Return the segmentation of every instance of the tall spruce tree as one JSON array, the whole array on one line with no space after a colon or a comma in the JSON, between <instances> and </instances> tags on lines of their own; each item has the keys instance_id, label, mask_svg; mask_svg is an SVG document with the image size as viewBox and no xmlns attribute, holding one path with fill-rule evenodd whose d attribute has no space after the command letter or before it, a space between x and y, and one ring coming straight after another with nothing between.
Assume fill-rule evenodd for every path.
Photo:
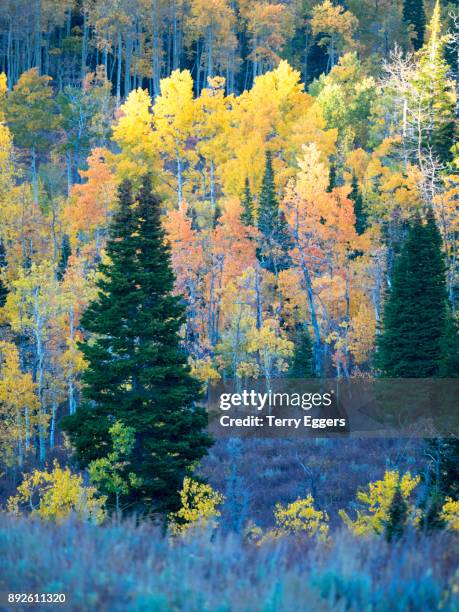
<instances>
[{"instance_id":1,"label":"tall spruce tree","mask_svg":"<svg viewBox=\"0 0 459 612\"><path fill-rule=\"evenodd\" d=\"M290 263L289 249L291 248L291 241L285 216L281 213L276 193L275 186L271 152L267 151L266 156L265 169L259 201L258 220L258 228L262 235L260 247L257 251L257 256L262 267L276 274L281 271L289 267Z\"/></svg>"},{"instance_id":2,"label":"tall spruce tree","mask_svg":"<svg viewBox=\"0 0 459 612\"><path fill-rule=\"evenodd\" d=\"M407 502L403 496L400 484L398 481L388 512L388 519L386 525L385 533L387 541L390 542L399 539L403 534L408 518L408 506Z\"/></svg>"},{"instance_id":3,"label":"tall spruce tree","mask_svg":"<svg viewBox=\"0 0 459 612\"><path fill-rule=\"evenodd\" d=\"M448 163L452 161L453 157L451 150L456 141L455 110L455 92L450 77L451 69L445 58L445 48L447 40L442 31L440 0L436 0L429 26L429 38L419 54L419 62L414 83L420 93L421 102L425 108L424 113L430 116L425 134L423 146L427 149L431 149L434 155L443 163Z\"/></svg>"},{"instance_id":4,"label":"tall spruce tree","mask_svg":"<svg viewBox=\"0 0 459 612\"><path fill-rule=\"evenodd\" d=\"M184 476L190 473L193 464L205 454L211 442L204 430L206 423L206 412L194 404L200 397L199 382L191 377L186 358L180 344L179 331L184 319L184 308L180 298L172 295L174 277L171 267L169 247L165 245L160 219L160 203L152 193L148 176L144 181L134 204L130 183L123 183L119 192L119 210L114 220L107 249L110 262L99 265L104 277L98 282L99 297L90 304L82 318L82 327L89 336L80 346L88 364L84 377L84 405L73 415L64 420L63 425L75 448L79 464L84 468L93 460L106 456L111 449L110 427L116 420L135 430L135 442L131 458L125 469L141 480L141 486L132 491L122 504L143 515L153 512L167 513L177 509L180 504L179 494Z\"/></svg>"},{"instance_id":5,"label":"tall spruce tree","mask_svg":"<svg viewBox=\"0 0 459 612\"><path fill-rule=\"evenodd\" d=\"M447 298L444 261L441 247L442 241L432 211L429 209L425 223L418 214L410 226L406 240L394 266L391 285L384 308L382 334L378 337L375 364L385 377L422 378L437 376L439 372L441 359L441 349L444 336L447 317Z\"/></svg>"},{"instance_id":6,"label":"tall spruce tree","mask_svg":"<svg viewBox=\"0 0 459 612\"><path fill-rule=\"evenodd\" d=\"M6 258L6 254L3 242L4 241L0 240L0 308L5 305L8 294L8 290L1 276L1 275L6 267L7 263Z\"/></svg>"},{"instance_id":7,"label":"tall spruce tree","mask_svg":"<svg viewBox=\"0 0 459 612\"><path fill-rule=\"evenodd\" d=\"M313 348L311 337L307 328L303 325L298 325L295 330L293 337L294 347L294 351L292 360L288 374L292 378L296 378L300 379L305 378L313 378L315 375L314 371Z\"/></svg>"},{"instance_id":8,"label":"tall spruce tree","mask_svg":"<svg viewBox=\"0 0 459 612\"><path fill-rule=\"evenodd\" d=\"M419 50L423 45L426 27L426 17L424 4L424 0L404 0L403 5L403 20L412 33L412 45L415 50Z\"/></svg>"},{"instance_id":9,"label":"tall spruce tree","mask_svg":"<svg viewBox=\"0 0 459 612\"><path fill-rule=\"evenodd\" d=\"M61 253L59 262L57 268L57 276L58 280L62 280L64 276L68 266L68 261L71 254L71 247L69 237L65 233L62 240L61 249Z\"/></svg>"},{"instance_id":10,"label":"tall spruce tree","mask_svg":"<svg viewBox=\"0 0 459 612\"><path fill-rule=\"evenodd\" d=\"M353 176L351 186L351 191L349 197L354 203L355 224L355 228L358 235L362 235L366 230L368 226L367 213L364 205L363 198L358 182L357 178L355 174Z\"/></svg>"},{"instance_id":11,"label":"tall spruce tree","mask_svg":"<svg viewBox=\"0 0 459 612\"><path fill-rule=\"evenodd\" d=\"M254 219L253 198L250 190L250 186L248 176L245 180L244 194L242 204L242 209L241 220L244 225L249 226L254 224Z\"/></svg>"},{"instance_id":12,"label":"tall spruce tree","mask_svg":"<svg viewBox=\"0 0 459 612\"><path fill-rule=\"evenodd\" d=\"M329 183L327 187L327 192L330 194L337 185L337 173L336 166L333 162L330 166L329 177Z\"/></svg>"}]
</instances>

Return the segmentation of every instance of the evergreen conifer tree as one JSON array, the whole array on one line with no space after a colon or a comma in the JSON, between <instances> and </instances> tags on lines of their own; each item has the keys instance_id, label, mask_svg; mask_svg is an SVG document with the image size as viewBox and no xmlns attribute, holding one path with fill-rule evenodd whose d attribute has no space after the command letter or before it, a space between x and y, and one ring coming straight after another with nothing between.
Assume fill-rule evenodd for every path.
<instances>
[{"instance_id":1,"label":"evergreen conifer tree","mask_svg":"<svg viewBox=\"0 0 459 612\"><path fill-rule=\"evenodd\" d=\"M58 280L62 280L68 265L68 261L71 254L71 248L69 238L65 233L62 240L61 250L61 254L57 269L57 276Z\"/></svg>"},{"instance_id":2,"label":"evergreen conifer tree","mask_svg":"<svg viewBox=\"0 0 459 612\"><path fill-rule=\"evenodd\" d=\"M386 540L389 542L399 539L402 535L407 522L408 512L408 505L403 496L399 481L390 505L388 514L389 514L386 526Z\"/></svg>"},{"instance_id":3,"label":"evergreen conifer tree","mask_svg":"<svg viewBox=\"0 0 459 612\"><path fill-rule=\"evenodd\" d=\"M455 437L444 437L440 438L431 439L428 444L426 453L429 461L427 473L425 479L427 483L428 487L427 499L424 505L424 514L422 520L424 526L430 531L443 527L443 522L440 517L440 513L443 505L447 497L454 499L459 499L459 438Z\"/></svg>"},{"instance_id":4,"label":"evergreen conifer tree","mask_svg":"<svg viewBox=\"0 0 459 612\"><path fill-rule=\"evenodd\" d=\"M422 378L437 376L440 368L441 354L441 346L445 332L447 309L447 297L445 275L445 268L441 246L441 238L432 211L428 210L425 224L417 215L409 229L408 235L394 267L390 289L385 304L383 318L383 330L377 342L376 366L385 377Z\"/></svg>"},{"instance_id":5,"label":"evergreen conifer tree","mask_svg":"<svg viewBox=\"0 0 459 612\"><path fill-rule=\"evenodd\" d=\"M254 225L253 198L250 190L250 186L249 181L247 176L245 180L244 194L243 201L242 200L243 210L241 216L241 220L245 226Z\"/></svg>"},{"instance_id":6,"label":"evergreen conifer tree","mask_svg":"<svg viewBox=\"0 0 459 612\"><path fill-rule=\"evenodd\" d=\"M294 346L294 351L289 373L289 377L294 378L302 379L305 378L314 378L313 346L308 329L302 325L298 325L293 336Z\"/></svg>"},{"instance_id":7,"label":"evergreen conifer tree","mask_svg":"<svg viewBox=\"0 0 459 612\"><path fill-rule=\"evenodd\" d=\"M453 156L451 149L456 141L454 90L450 77L451 69L445 58L445 52L446 38L442 32L440 0L436 0L434 10L429 25L429 39L420 51L418 68L415 80L416 86L420 93L420 97L425 108L425 112L430 118L430 125L426 132L424 145L427 149L431 148L434 154L441 162L446 163L450 162Z\"/></svg>"},{"instance_id":8,"label":"evergreen conifer tree","mask_svg":"<svg viewBox=\"0 0 459 612\"><path fill-rule=\"evenodd\" d=\"M423 0L404 0L403 7L403 19L406 25L411 28L413 33L412 42L414 49L417 50L422 47L424 40L426 25L426 20L425 9Z\"/></svg>"},{"instance_id":9,"label":"evergreen conifer tree","mask_svg":"<svg viewBox=\"0 0 459 612\"><path fill-rule=\"evenodd\" d=\"M329 177L329 183L327 188L327 192L330 194L337 185L337 175L336 166L333 162L330 166Z\"/></svg>"},{"instance_id":10,"label":"evergreen conifer tree","mask_svg":"<svg viewBox=\"0 0 459 612\"><path fill-rule=\"evenodd\" d=\"M0 275L0 308L5 305L8 294L8 290ZM3 242L4 241L0 240L0 274L2 274L4 269L7 265L6 258L6 254Z\"/></svg>"},{"instance_id":11,"label":"evergreen conifer tree","mask_svg":"<svg viewBox=\"0 0 459 612\"><path fill-rule=\"evenodd\" d=\"M222 215L222 211L221 208L218 203L215 206L212 221L212 227L214 230L217 226L219 221Z\"/></svg>"},{"instance_id":12,"label":"evergreen conifer tree","mask_svg":"<svg viewBox=\"0 0 459 612\"><path fill-rule=\"evenodd\" d=\"M265 169L259 202L258 223L258 228L262 234L261 245L257 252L258 258L262 267L277 275L280 271L289 267L290 262L290 258L288 253L291 246L291 242L285 217L280 211L275 188L274 176L271 153L267 151Z\"/></svg>"},{"instance_id":13,"label":"evergreen conifer tree","mask_svg":"<svg viewBox=\"0 0 459 612\"><path fill-rule=\"evenodd\" d=\"M362 193L361 193L357 178L354 173L352 180L351 187L351 191L349 197L354 203L354 212L356 221L355 224L355 228L358 235L362 235L366 230L368 226L367 215L364 205Z\"/></svg>"},{"instance_id":14,"label":"evergreen conifer tree","mask_svg":"<svg viewBox=\"0 0 459 612\"><path fill-rule=\"evenodd\" d=\"M93 460L106 456L111 449L110 428L116 420L135 430L135 444L125 472L134 474L141 483L122 504L139 513L168 512L176 510L180 504L179 492L184 476L188 474L194 463L204 455L211 442L204 430L206 423L206 411L194 405L200 396L199 382L191 377L185 354L180 345L179 331L184 321L184 307L180 298L172 295L174 277L171 267L169 247L164 243L164 234L160 220L160 203L152 193L149 178L145 178L138 196L138 203L134 203L129 182L122 183L119 195L120 204L106 249L111 263L99 264L104 277L98 282L99 296L88 307L81 320L83 329L92 335L80 346L89 366L84 375L84 404L75 414L65 419L63 425L73 443L80 466L85 467Z\"/></svg>"}]
</instances>

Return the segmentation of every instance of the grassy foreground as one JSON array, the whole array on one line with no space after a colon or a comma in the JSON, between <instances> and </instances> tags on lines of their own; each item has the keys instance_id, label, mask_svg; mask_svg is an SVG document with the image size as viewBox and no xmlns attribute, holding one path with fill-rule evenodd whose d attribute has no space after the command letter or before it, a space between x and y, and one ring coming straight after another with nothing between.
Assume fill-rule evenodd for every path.
<instances>
[{"instance_id":1,"label":"grassy foreground","mask_svg":"<svg viewBox=\"0 0 459 612\"><path fill-rule=\"evenodd\" d=\"M115 523L102 527L70 521L58 526L37 520L15 518L2 513L0 517L0 591L66 593L67 603L59 609L72 610L125 611L248 611L395 610L458 610L459 604L458 537L443 532L427 538L410 534L401 542L388 546L383 538L356 539L347 531L334 531L330 545L301 538L287 538L259 546L232 535L209 538L205 535L174 543L153 526ZM49 609L53 606L34 605L32 609Z\"/></svg>"}]
</instances>

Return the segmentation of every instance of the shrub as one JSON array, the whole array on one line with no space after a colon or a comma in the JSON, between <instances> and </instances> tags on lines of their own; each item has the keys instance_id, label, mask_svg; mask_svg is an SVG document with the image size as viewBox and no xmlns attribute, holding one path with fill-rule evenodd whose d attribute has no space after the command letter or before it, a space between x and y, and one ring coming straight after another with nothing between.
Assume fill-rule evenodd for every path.
<instances>
[{"instance_id":1,"label":"shrub","mask_svg":"<svg viewBox=\"0 0 459 612\"><path fill-rule=\"evenodd\" d=\"M17 489L16 495L9 498L7 503L8 511L19 515L22 508L30 508L31 514L50 521L60 522L74 513L78 518L99 523L104 519L105 515L104 507L105 497L96 497L96 488L84 486L82 477L76 474L72 474L69 468L61 468L55 459L52 472L35 470L30 474L26 474L22 483Z\"/></svg>"},{"instance_id":2,"label":"shrub","mask_svg":"<svg viewBox=\"0 0 459 612\"><path fill-rule=\"evenodd\" d=\"M203 530L208 528L215 529L218 523L217 519L221 516L218 506L224 501L224 496L218 492L213 490L210 485L201 483L193 480L189 477L185 477L180 495L182 506L177 512L169 515L169 523L170 529L173 534L183 534L198 527Z\"/></svg>"},{"instance_id":3,"label":"shrub","mask_svg":"<svg viewBox=\"0 0 459 612\"><path fill-rule=\"evenodd\" d=\"M440 517L445 523L447 529L451 529L455 531L459 531L459 500L454 500L451 498L447 497L445 503L442 508L442 513L441 511Z\"/></svg>"},{"instance_id":4,"label":"shrub","mask_svg":"<svg viewBox=\"0 0 459 612\"><path fill-rule=\"evenodd\" d=\"M318 534L322 537L326 537L328 533L328 516L326 512L314 509L314 499L310 493L305 499L299 499L285 506L279 503L276 506L274 514L277 528L281 533L296 534L304 533L311 537Z\"/></svg>"},{"instance_id":5,"label":"shrub","mask_svg":"<svg viewBox=\"0 0 459 612\"><path fill-rule=\"evenodd\" d=\"M363 511L357 509L357 518L353 521L344 510L340 510L339 514L347 526L352 530L355 535L370 535L374 533L381 534L388 522L391 505L398 486L403 500L407 501L420 480L418 476L412 477L408 471L401 477L398 471L393 471L386 471L383 479L370 483L366 491L362 490L357 493L357 500L364 507ZM412 522L416 522L416 516L412 505L408 505L408 514L411 518Z\"/></svg>"}]
</instances>

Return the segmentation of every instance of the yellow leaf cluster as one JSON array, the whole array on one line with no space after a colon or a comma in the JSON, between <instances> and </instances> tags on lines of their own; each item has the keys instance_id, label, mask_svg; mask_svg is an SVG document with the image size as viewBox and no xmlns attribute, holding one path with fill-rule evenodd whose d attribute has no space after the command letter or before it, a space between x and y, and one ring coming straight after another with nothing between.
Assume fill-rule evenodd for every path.
<instances>
[{"instance_id":1,"label":"yellow leaf cluster","mask_svg":"<svg viewBox=\"0 0 459 612\"><path fill-rule=\"evenodd\" d=\"M224 502L224 496L218 492L213 490L210 485L198 482L189 477L185 477L180 495L182 506L177 512L169 515L169 523L172 534L177 535L183 535L187 533L192 532L197 528L203 530L216 527L218 518L221 514L217 507Z\"/></svg>"},{"instance_id":2,"label":"yellow leaf cluster","mask_svg":"<svg viewBox=\"0 0 459 612\"><path fill-rule=\"evenodd\" d=\"M93 521L97 523L102 522L105 516L104 505L105 497L96 497L96 488L84 486L83 479L80 475L74 474L67 468L61 468L55 459L52 472L36 470L25 476L15 495L8 499L8 510L13 513L18 514L23 506L31 508L31 514L48 521L61 522L74 513L80 519Z\"/></svg>"},{"instance_id":3,"label":"yellow leaf cluster","mask_svg":"<svg viewBox=\"0 0 459 612\"><path fill-rule=\"evenodd\" d=\"M285 506L279 503L276 506L274 514L277 528L281 533L294 534L299 534L303 533L311 537L317 535L322 538L326 537L329 529L328 524L328 516L326 512L314 508L314 498L310 493L306 498L297 500Z\"/></svg>"},{"instance_id":4,"label":"yellow leaf cluster","mask_svg":"<svg viewBox=\"0 0 459 612\"><path fill-rule=\"evenodd\" d=\"M455 531L459 531L459 500L454 500L449 497L447 497L444 505L440 514L440 518L447 524L447 528Z\"/></svg>"},{"instance_id":5,"label":"yellow leaf cluster","mask_svg":"<svg viewBox=\"0 0 459 612\"><path fill-rule=\"evenodd\" d=\"M339 514L345 523L354 534L358 536L367 536L375 533L380 534L383 530L389 517L389 511L397 486L399 485L403 498L408 501L412 492L420 481L420 476L413 476L408 472L401 476L397 470L392 471L386 471L383 479L369 483L367 490L362 490L357 493L357 502L366 509L364 511L358 510L356 519L352 520L344 510L340 510ZM409 506L409 511L412 517L414 523L416 518L413 506Z\"/></svg>"}]
</instances>

